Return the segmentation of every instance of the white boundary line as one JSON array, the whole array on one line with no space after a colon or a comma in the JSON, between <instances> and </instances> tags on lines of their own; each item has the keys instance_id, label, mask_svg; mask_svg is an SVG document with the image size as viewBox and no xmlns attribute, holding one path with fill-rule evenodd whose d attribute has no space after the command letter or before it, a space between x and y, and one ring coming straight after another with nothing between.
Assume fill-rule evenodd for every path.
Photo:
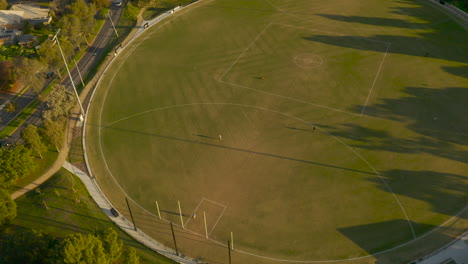
<instances>
[{"instance_id":1,"label":"white boundary line","mask_svg":"<svg viewBox=\"0 0 468 264\"><path fill-rule=\"evenodd\" d=\"M462 213L468 208L468 206L464 208L457 214L435 228L422 235L407 242L386 250L363 256L354 258L334 260L307 260L301 261L272 258L251 253L235 249L238 252L257 257L271 260L292 263L327 263L340 262L361 259L370 257L398 249L422 238L430 234L443 227ZM315 125L300 118L281 112L261 107L229 103L192 103L190 104L174 105L172 106L157 108L146 111L126 117L114 122L112 124L137 116L156 111L179 107L205 105L226 105L246 107L268 111L289 117L307 124L315 127ZM320 127L316 127L316 129L332 137L349 149L368 165L371 165L368 161L350 146L343 141L321 129ZM158 217L144 208L132 199L123 189L114 177L112 173L108 171L114 181L126 196L130 199L138 206L155 217ZM411 223L407 216L407 215L398 199L391 189L388 189L396 200L398 205L401 209L414 235L414 232ZM384 182L387 188L388 185L383 177L379 174L376 175ZM209 240L220 245L224 245L223 243L209 238ZM193 231L186 229L192 233L202 237L204 236ZM106 160L104 158L104 163L106 164L106 168L108 168ZM375 168L371 167L372 170L376 172ZM102 148L101 150L100 149L102 155Z\"/></svg>"},{"instance_id":2,"label":"white boundary line","mask_svg":"<svg viewBox=\"0 0 468 264\"><path fill-rule=\"evenodd\" d=\"M202 198L199 202L198 204L192 212L192 216L193 216L196 211L197 211L199 207L203 202L204 198ZM190 217L185 224L186 228L187 227L189 223L192 218L192 217Z\"/></svg>"},{"instance_id":3,"label":"white boundary line","mask_svg":"<svg viewBox=\"0 0 468 264\"><path fill-rule=\"evenodd\" d=\"M351 261L373 257L395 250L408 245L429 235L439 229L444 227L448 223L457 217L461 214L468 209L468 206L467 206L443 223L435 228L429 231L421 236L402 244L389 249L378 252L371 255L367 255L353 258L338 260L334 260L312 261L300 261L281 259L268 257L260 255L247 252L241 250L235 249L234 250L245 254L260 258L274 261L292 263L334 263L347 261ZM454 241L458 239L458 237L453 240Z\"/></svg>"},{"instance_id":4,"label":"white boundary line","mask_svg":"<svg viewBox=\"0 0 468 264\"><path fill-rule=\"evenodd\" d=\"M326 109L347 114L360 117L361 115L347 111L330 107L323 105L313 103L294 98L281 95L265 91L260 90L237 84L223 81L219 81L219 82L240 88L251 90L260 93L264 93L272 96L281 98L301 103L311 105L317 107Z\"/></svg>"},{"instance_id":5,"label":"white boundary line","mask_svg":"<svg viewBox=\"0 0 468 264\"><path fill-rule=\"evenodd\" d=\"M390 48L391 44L389 44L385 52L382 60L380 64L376 75L374 79L371 87L361 112L360 115L362 117L366 107L368 103L378 78L380 73L386 57Z\"/></svg>"},{"instance_id":6,"label":"white boundary line","mask_svg":"<svg viewBox=\"0 0 468 264\"><path fill-rule=\"evenodd\" d=\"M452 11L447 7L438 5L436 2L429 0L425 1L421 0L416 0L419 2L426 5L426 6L430 6L434 9L438 10L442 12L452 19L454 21L457 23L467 31L468 31L468 22L467 20L456 15L452 13Z\"/></svg>"},{"instance_id":7,"label":"white boundary line","mask_svg":"<svg viewBox=\"0 0 468 264\"><path fill-rule=\"evenodd\" d=\"M210 236L211 234L217 225L219 221L223 215L227 207L225 206L224 206L222 211L220 215L219 214L218 218L211 229L209 233Z\"/></svg>"},{"instance_id":8,"label":"white boundary line","mask_svg":"<svg viewBox=\"0 0 468 264\"><path fill-rule=\"evenodd\" d=\"M245 53L249 50L251 46L253 46L255 42L259 39L261 35L263 35L266 30L273 24L271 23L269 23L257 36L251 43L238 57L230 66L222 75L218 80L219 81L221 81L224 77L231 69L239 60L239 59L243 57Z\"/></svg>"},{"instance_id":9,"label":"white boundary line","mask_svg":"<svg viewBox=\"0 0 468 264\"><path fill-rule=\"evenodd\" d=\"M216 202L215 201L204 198L203 199L209 202L222 207L227 208L227 206L220 203Z\"/></svg>"},{"instance_id":10,"label":"white boundary line","mask_svg":"<svg viewBox=\"0 0 468 264\"><path fill-rule=\"evenodd\" d=\"M266 31L269 28L273 25L277 25L286 27L302 29L319 32L322 32L328 34L342 36L347 36L337 32L327 31L311 28L302 27L279 23L269 23L259 34L252 42L237 58L223 74L217 81L221 83L227 84L236 87L251 90L256 92L263 93L274 96L318 107L323 108L334 111L348 114L356 116L363 117L363 113L366 106L367 105L377 80L391 44L392 43L383 41L370 39L358 36L349 36L349 37L363 40L373 42L381 43L387 45L386 50L380 62L380 65L372 83L370 90L367 95L363 108L360 114L358 114L344 110L335 108L298 99L266 91L265 91L235 83L227 82L222 80L234 66L245 54L260 38Z\"/></svg>"},{"instance_id":11,"label":"white boundary line","mask_svg":"<svg viewBox=\"0 0 468 264\"><path fill-rule=\"evenodd\" d=\"M101 155L107 170L116 183L118 182L113 175L109 167L105 156L102 147L102 139L100 131L104 128L119 122L132 118L136 116L143 115L148 113L162 110L166 109L182 107L190 106L209 105L221 105L238 106L263 110L268 111L289 117L313 126L313 124L301 119L282 112L277 111L261 107L240 104L226 103L194 103L192 104L187 104L170 106L168 107L158 108L146 111L126 117L107 125L104 127L99 128L99 143ZM317 127L320 131L330 136L348 148L352 152L369 166L374 172L383 182L396 201L409 225L414 238L416 237L413 228L409 219L402 205L399 200L385 180L375 168L362 156L352 148L340 139L332 135ZM122 187L119 188L123 191Z\"/></svg>"}]
</instances>

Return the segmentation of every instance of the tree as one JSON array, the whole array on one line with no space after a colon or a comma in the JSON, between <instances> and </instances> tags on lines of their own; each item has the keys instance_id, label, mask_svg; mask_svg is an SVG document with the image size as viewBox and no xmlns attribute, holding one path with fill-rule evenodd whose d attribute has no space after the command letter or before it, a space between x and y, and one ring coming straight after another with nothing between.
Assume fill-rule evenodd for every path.
<instances>
[{"instance_id":1,"label":"tree","mask_svg":"<svg viewBox=\"0 0 468 264\"><path fill-rule=\"evenodd\" d=\"M24 86L30 86L38 95L42 88L43 77L40 72L43 66L38 60L21 57L15 61L15 72L17 77L21 82Z\"/></svg>"},{"instance_id":2,"label":"tree","mask_svg":"<svg viewBox=\"0 0 468 264\"><path fill-rule=\"evenodd\" d=\"M39 155L42 160L42 154L46 149L41 137L38 133L37 131L37 127L31 124L29 124L22 132L22 136L25 141L27 146L29 147L34 151L39 154Z\"/></svg>"},{"instance_id":3,"label":"tree","mask_svg":"<svg viewBox=\"0 0 468 264\"><path fill-rule=\"evenodd\" d=\"M29 229L23 229L20 231L7 234L2 241L2 247L0 247L0 263L50 263L49 259L54 252L54 249L58 242L54 237L43 232Z\"/></svg>"},{"instance_id":4,"label":"tree","mask_svg":"<svg viewBox=\"0 0 468 264\"><path fill-rule=\"evenodd\" d=\"M56 85L53 94L52 92L46 102L46 109L43 113L43 118L52 120L56 120L61 117L67 116L72 108L75 104L76 100L74 93L68 90L62 85Z\"/></svg>"},{"instance_id":5,"label":"tree","mask_svg":"<svg viewBox=\"0 0 468 264\"><path fill-rule=\"evenodd\" d=\"M63 60L61 56L60 52L58 48L51 39L46 39L40 46L39 51L38 49L38 54L42 63L45 65L47 65L49 70L53 70L57 72L58 74L60 68L63 64Z\"/></svg>"},{"instance_id":6,"label":"tree","mask_svg":"<svg viewBox=\"0 0 468 264\"><path fill-rule=\"evenodd\" d=\"M125 17L131 20L137 20L137 16L139 12L138 8L130 3L128 3L124 11L124 13Z\"/></svg>"},{"instance_id":7,"label":"tree","mask_svg":"<svg viewBox=\"0 0 468 264\"><path fill-rule=\"evenodd\" d=\"M78 17L80 21L81 28L79 28L80 32L75 32L75 34L79 34L83 32L90 33L91 33L93 29L96 24L96 21L94 17L96 13L96 8L94 4L87 5L85 1L83 0L76 0L73 4L72 2L71 8L72 14Z\"/></svg>"},{"instance_id":8,"label":"tree","mask_svg":"<svg viewBox=\"0 0 468 264\"><path fill-rule=\"evenodd\" d=\"M100 235L84 234L78 233L70 234L61 241L52 236L39 231L31 230L27 229L8 234L2 237L2 243L0 249L0 263L33 263L80 264L84 263L89 264L100 264L121 263L138 264L139 260L134 249L127 250L125 257L121 259L122 242L118 237L116 232L112 229L108 229ZM104 247L109 246L114 248L110 251ZM104 245L111 242L111 245Z\"/></svg>"},{"instance_id":9,"label":"tree","mask_svg":"<svg viewBox=\"0 0 468 264\"><path fill-rule=\"evenodd\" d=\"M79 264L83 263L92 264L106 264L111 263L105 253L104 249L100 240L96 237L90 234L86 235L82 235L81 233L78 233L67 236L60 246L58 255L59 263L72 264Z\"/></svg>"},{"instance_id":10,"label":"tree","mask_svg":"<svg viewBox=\"0 0 468 264\"><path fill-rule=\"evenodd\" d=\"M22 30L24 34L30 34L33 28L33 25L27 20L25 20L23 24L23 26Z\"/></svg>"},{"instance_id":11,"label":"tree","mask_svg":"<svg viewBox=\"0 0 468 264\"><path fill-rule=\"evenodd\" d=\"M6 187L18 179L23 177L29 174L33 170L36 165L30 150L26 148L22 145L17 145L7 148L0 148L0 186Z\"/></svg>"},{"instance_id":12,"label":"tree","mask_svg":"<svg viewBox=\"0 0 468 264\"><path fill-rule=\"evenodd\" d=\"M8 4L6 0L0 0L0 10L6 10L8 6Z\"/></svg>"},{"instance_id":13,"label":"tree","mask_svg":"<svg viewBox=\"0 0 468 264\"><path fill-rule=\"evenodd\" d=\"M14 71L13 62L11 61L0 61L0 90L9 90L13 85L15 81Z\"/></svg>"},{"instance_id":14,"label":"tree","mask_svg":"<svg viewBox=\"0 0 468 264\"><path fill-rule=\"evenodd\" d=\"M59 120L55 121L53 121L50 119L46 119L44 125L45 130L44 133L45 135L48 139L56 148L58 152L60 152L59 148L61 147L64 133L63 132L63 121Z\"/></svg>"},{"instance_id":15,"label":"tree","mask_svg":"<svg viewBox=\"0 0 468 264\"><path fill-rule=\"evenodd\" d=\"M84 42L84 36L89 33L91 33L93 29L96 24L95 16L96 10L95 5L90 3L89 7L84 0L77 0L71 4L70 8L70 12L62 17L58 22L60 28L62 28L61 33L64 39L68 40L72 45L74 47L80 48L80 44ZM62 45L62 39L61 42Z\"/></svg>"},{"instance_id":16,"label":"tree","mask_svg":"<svg viewBox=\"0 0 468 264\"><path fill-rule=\"evenodd\" d=\"M71 43L73 47L79 47L79 45L83 42L83 38L80 34L81 32L81 28L82 28L80 19L77 15L71 14L67 14L60 19L58 23L60 28L61 28L60 35ZM60 43L63 47L63 41L61 37L60 42Z\"/></svg>"},{"instance_id":17,"label":"tree","mask_svg":"<svg viewBox=\"0 0 468 264\"><path fill-rule=\"evenodd\" d=\"M110 228L106 230L100 235L102 241L105 252L107 255L109 260L112 262L116 261L121 255L123 244L122 240L118 239L118 234L112 229Z\"/></svg>"},{"instance_id":18,"label":"tree","mask_svg":"<svg viewBox=\"0 0 468 264\"><path fill-rule=\"evenodd\" d=\"M2 189L0 189L0 226L7 224L16 217L16 204L11 198L10 194L6 191Z\"/></svg>"},{"instance_id":19,"label":"tree","mask_svg":"<svg viewBox=\"0 0 468 264\"><path fill-rule=\"evenodd\" d=\"M97 7L95 8L99 10L106 7L109 7L110 3L108 0L91 0L91 2Z\"/></svg>"},{"instance_id":20,"label":"tree","mask_svg":"<svg viewBox=\"0 0 468 264\"><path fill-rule=\"evenodd\" d=\"M128 248L125 255L124 259L124 263L129 264L139 264L139 258L136 253L136 250L133 248Z\"/></svg>"}]
</instances>

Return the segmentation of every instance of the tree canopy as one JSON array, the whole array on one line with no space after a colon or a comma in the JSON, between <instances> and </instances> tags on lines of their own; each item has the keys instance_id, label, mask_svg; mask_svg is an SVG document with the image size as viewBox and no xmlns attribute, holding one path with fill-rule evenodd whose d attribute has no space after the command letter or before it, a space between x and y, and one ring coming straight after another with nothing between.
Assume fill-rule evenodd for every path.
<instances>
[{"instance_id":1,"label":"tree canopy","mask_svg":"<svg viewBox=\"0 0 468 264\"><path fill-rule=\"evenodd\" d=\"M116 261L121 255L123 244L122 240L118 239L118 234L112 229L107 229L100 235L103 245L105 251L108 257L111 262Z\"/></svg>"},{"instance_id":2,"label":"tree canopy","mask_svg":"<svg viewBox=\"0 0 468 264\"><path fill-rule=\"evenodd\" d=\"M13 85L15 81L13 62L11 61L0 61L0 90L9 90Z\"/></svg>"},{"instance_id":3,"label":"tree canopy","mask_svg":"<svg viewBox=\"0 0 468 264\"><path fill-rule=\"evenodd\" d=\"M44 134L51 143L56 147L57 151L58 151L62 144L64 132L63 134L63 122L62 120L58 120L54 121L50 119L46 119L44 123Z\"/></svg>"},{"instance_id":4,"label":"tree canopy","mask_svg":"<svg viewBox=\"0 0 468 264\"><path fill-rule=\"evenodd\" d=\"M42 160L42 154L45 150L46 152L46 147L42 141L42 139L40 135L39 135L37 131L37 127L31 124L29 124L22 132L22 137L25 141L27 146L29 147L39 155Z\"/></svg>"},{"instance_id":5,"label":"tree canopy","mask_svg":"<svg viewBox=\"0 0 468 264\"><path fill-rule=\"evenodd\" d=\"M42 264L51 263L52 258L54 255L54 250L58 242L55 238L41 231L26 229L24 229L19 232L14 232L7 235L2 239L2 247L0 247L0 263L33 263Z\"/></svg>"},{"instance_id":6,"label":"tree canopy","mask_svg":"<svg viewBox=\"0 0 468 264\"><path fill-rule=\"evenodd\" d=\"M0 10L6 10L8 6L8 2L5 0L0 0Z\"/></svg>"},{"instance_id":7,"label":"tree canopy","mask_svg":"<svg viewBox=\"0 0 468 264\"><path fill-rule=\"evenodd\" d=\"M138 257L135 249L133 248L129 248L126 252L124 260L124 263L129 264L139 264L139 257Z\"/></svg>"},{"instance_id":8,"label":"tree canopy","mask_svg":"<svg viewBox=\"0 0 468 264\"><path fill-rule=\"evenodd\" d=\"M108 229L100 234L94 235L90 234L84 235L80 233L71 234L62 241L57 249L56 260L57 263L73 264L83 263L92 264L104 264L113 263L120 258L123 245L123 242L118 237L117 233L112 229Z\"/></svg>"},{"instance_id":9,"label":"tree canopy","mask_svg":"<svg viewBox=\"0 0 468 264\"><path fill-rule=\"evenodd\" d=\"M16 76L24 86L29 86L38 94L42 88L43 80L43 76L40 72L43 66L38 60L22 57L15 60L15 70Z\"/></svg>"},{"instance_id":10,"label":"tree canopy","mask_svg":"<svg viewBox=\"0 0 468 264\"><path fill-rule=\"evenodd\" d=\"M54 92L50 94L50 95L46 102L46 109L43 113L43 118L52 120L56 120L63 116L67 116L74 105L76 101L75 95L71 91L67 90L63 85L56 85Z\"/></svg>"},{"instance_id":11,"label":"tree canopy","mask_svg":"<svg viewBox=\"0 0 468 264\"><path fill-rule=\"evenodd\" d=\"M18 179L23 177L29 174L32 170L36 166L32 155L30 150L26 148L22 145L15 145L13 146L0 148L0 186L6 187Z\"/></svg>"},{"instance_id":12,"label":"tree canopy","mask_svg":"<svg viewBox=\"0 0 468 264\"><path fill-rule=\"evenodd\" d=\"M65 240L61 243L59 251L59 258L61 263L70 264L78 264L82 263L95 264L106 264L110 263L110 262L104 251L101 241L96 237L90 234L84 235L80 233L76 233L68 236Z\"/></svg>"},{"instance_id":13,"label":"tree canopy","mask_svg":"<svg viewBox=\"0 0 468 264\"><path fill-rule=\"evenodd\" d=\"M6 191L4 189L0 189L0 226L7 224L16 217L16 204L11 198L10 194Z\"/></svg>"}]
</instances>

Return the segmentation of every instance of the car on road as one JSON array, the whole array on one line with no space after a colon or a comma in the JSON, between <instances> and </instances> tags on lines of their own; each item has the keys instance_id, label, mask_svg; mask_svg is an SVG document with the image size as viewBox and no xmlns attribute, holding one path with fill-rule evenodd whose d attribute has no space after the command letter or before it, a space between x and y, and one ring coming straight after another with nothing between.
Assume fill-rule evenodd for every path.
<instances>
[{"instance_id":1,"label":"car on road","mask_svg":"<svg viewBox=\"0 0 468 264\"><path fill-rule=\"evenodd\" d=\"M8 140L4 139L5 140L0 140L0 148L7 147L11 146L11 144Z\"/></svg>"},{"instance_id":2,"label":"car on road","mask_svg":"<svg viewBox=\"0 0 468 264\"><path fill-rule=\"evenodd\" d=\"M118 0L115 2L115 6L120 7L122 4L122 0Z\"/></svg>"}]
</instances>

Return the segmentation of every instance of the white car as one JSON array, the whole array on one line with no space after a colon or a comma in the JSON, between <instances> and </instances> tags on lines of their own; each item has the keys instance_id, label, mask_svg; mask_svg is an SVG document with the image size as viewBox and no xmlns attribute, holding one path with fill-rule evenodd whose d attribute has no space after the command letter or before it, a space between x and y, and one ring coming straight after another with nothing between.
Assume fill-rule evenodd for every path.
<instances>
[{"instance_id":1,"label":"white car","mask_svg":"<svg viewBox=\"0 0 468 264\"><path fill-rule=\"evenodd\" d=\"M115 2L115 6L120 7L122 4L122 0L118 0Z\"/></svg>"}]
</instances>

